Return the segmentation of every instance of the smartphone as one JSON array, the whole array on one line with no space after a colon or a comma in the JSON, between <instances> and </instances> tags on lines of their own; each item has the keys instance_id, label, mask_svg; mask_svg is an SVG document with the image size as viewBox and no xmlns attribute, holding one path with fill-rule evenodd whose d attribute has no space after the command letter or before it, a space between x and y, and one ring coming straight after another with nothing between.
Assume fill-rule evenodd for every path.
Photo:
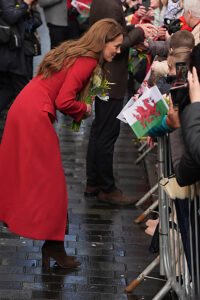
<instances>
[{"instance_id":1,"label":"smartphone","mask_svg":"<svg viewBox=\"0 0 200 300\"><path fill-rule=\"evenodd\" d=\"M185 62L177 62L176 65L176 70L177 82L184 83L188 82L187 81L187 74L188 72L187 67Z\"/></svg>"},{"instance_id":2,"label":"smartphone","mask_svg":"<svg viewBox=\"0 0 200 300\"><path fill-rule=\"evenodd\" d=\"M144 6L146 10L147 12L150 6L150 0L142 0L142 6Z\"/></svg>"},{"instance_id":3,"label":"smartphone","mask_svg":"<svg viewBox=\"0 0 200 300\"><path fill-rule=\"evenodd\" d=\"M172 98L173 105L174 107L178 107L179 111L179 112L183 110L187 104L188 105L190 103L189 90L189 89L188 85L183 84L181 85L170 88L171 100Z\"/></svg>"}]
</instances>

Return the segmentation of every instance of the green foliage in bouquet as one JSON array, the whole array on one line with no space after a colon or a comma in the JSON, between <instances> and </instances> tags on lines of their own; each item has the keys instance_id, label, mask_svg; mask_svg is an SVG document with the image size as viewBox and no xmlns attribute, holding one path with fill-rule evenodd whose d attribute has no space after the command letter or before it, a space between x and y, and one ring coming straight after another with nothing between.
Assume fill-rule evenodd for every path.
<instances>
[{"instance_id":1,"label":"green foliage in bouquet","mask_svg":"<svg viewBox=\"0 0 200 300\"><path fill-rule=\"evenodd\" d=\"M94 74L94 75L93 75L89 83L89 89L87 93L87 95L84 100L79 99L80 97L76 100L83 102L87 104L92 104L93 98L98 95L103 96L105 99L106 97L106 90L107 90L111 89L110 85L116 84L108 82L106 78L102 78L101 70L99 66L95 69ZM78 132L80 127L83 122L83 120L81 120L78 122L77 122L74 120L73 120L70 127L71 127L72 130Z\"/></svg>"}]
</instances>

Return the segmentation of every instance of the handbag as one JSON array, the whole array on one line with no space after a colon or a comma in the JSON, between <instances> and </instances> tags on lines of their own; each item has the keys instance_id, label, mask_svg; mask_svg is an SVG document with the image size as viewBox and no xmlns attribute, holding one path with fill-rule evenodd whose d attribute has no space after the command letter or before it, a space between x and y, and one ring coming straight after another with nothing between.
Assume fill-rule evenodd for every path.
<instances>
[{"instance_id":1,"label":"handbag","mask_svg":"<svg viewBox=\"0 0 200 300\"><path fill-rule=\"evenodd\" d=\"M2 18L1 16L0 19L0 44L5 44L9 42L10 41L11 33L11 26L7 25L7 24Z\"/></svg>"},{"instance_id":2,"label":"handbag","mask_svg":"<svg viewBox=\"0 0 200 300\"><path fill-rule=\"evenodd\" d=\"M29 31L31 32L26 31L25 34L23 44L24 51L25 55L30 56L36 56L41 55L41 47L40 38L36 30L34 31Z\"/></svg>"},{"instance_id":3,"label":"handbag","mask_svg":"<svg viewBox=\"0 0 200 300\"><path fill-rule=\"evenodd\" d=\"M11 26L6 23L0 15L0 44L9 44L8 46L10 50L15 50L13 49L19 48L22 46L21 37L17 28L17 26L13 25Z\"/></svg>"}]
</instances>

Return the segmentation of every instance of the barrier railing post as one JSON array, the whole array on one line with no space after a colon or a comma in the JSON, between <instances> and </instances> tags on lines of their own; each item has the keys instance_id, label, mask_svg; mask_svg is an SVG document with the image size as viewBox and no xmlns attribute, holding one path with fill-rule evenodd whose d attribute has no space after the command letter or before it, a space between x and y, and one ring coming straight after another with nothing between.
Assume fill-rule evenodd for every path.
<instances>
[{"instance_id":1,"label":"barrier railing post","mask_svg":"<svg viewBox=\"0 0 200 300\"><path fill-rule=\"evenodd\" d=\"M154 185L142 198L138 200L138 201L135 205L136 207L142 204L158 189L158 183Z\"/></svg>"},{"instance_id":2,"label":"barrier railing post","mask_svg":"<svg viewBox=\"0 0 200 300\"><path fill-rule=\"evenodd\" d=\"M125 289L126 292L130 292L132 291L144 280L145 276L146 276L159 264L160 258L159 256L149 265L148 266L132 283Z\"/></svg>"},{"instance_id":3,"label":"barrier railing post","mask_svg":"<svg viewBox=\"0 0 200 300\"><path fill-rule=\"evenodd\" d=\"M156 148L157 144L153 144L155 145L151 148L151 147L146 148L148 149L146 150L139 156L135 162L135 164L137 164L143 159L144 159L145 156L154 149L155 146Z\"/></svg>"},{"instance_id":4,"label":"barrier railing post","mask_svg":"<svg viewBox=\"0 0 200 300\"><path fill-rule=\"evenodd\" d=\"M167 278L166 283L160 291L154 296L153 300L161 300L171 289L175 292L180 300L195 300L200 299L200 260L199 253L200 249L199 238L200 208L200 187L196 184L190 187L186 187L186 190L190 190L189 194L185 194L186 199L180 200L178 196L171 200L162 188L157 184L137 202L136 207L141 204L158 189L159 198L143 213L135 220L135 223L139 223L143 221L149 213L158 205L159 207L159 248L160 254L126 289L127 292L134 290L152 270L154 266L160 263L160 275L163 275ZM170 182L172 169L172 164L168 141L168 136L158 138L158 175L159 179L164 177L168 183ZM187 236L183 235L187 230ZM176 186L177 191L180 187ZM190 249L187 248L189 245Z\"/></svg>"},{"instance_id":5,"label":"barrier railing post","mask_svg":"<svg viewBox=\"0 0 200 300\"><path fill-rule=\"evenodd\" d=\"M159 228L160 236L159 234L160 253L160 274L162 275L166 275L164 269L164 261L163 257L164 253L164 249L162 245L163 238L163 234L167 235L167 232L163 232L166 222L163 217L164 213L163 214L162 206L166 207L165 198L165 194L163 190L159 187L159 211ZM158 175L160 179L163 175L164 177L164 156L163 152L164 146L164 138L162 137L158 139Z\"/></svg>"},{"instance_id":6,"label":"barrier railing post","mask_svg":"<svg viewBox=\"0 0 200 300\"><path fill-rule=\"evenodd\" d=\"M137 224L141 223L151 212L153 212L158 205L159 200L155 200L157 201L153 201L155 202L143 212L139 217L135 219L134 223Z\"/></svg>"}]
</instances>

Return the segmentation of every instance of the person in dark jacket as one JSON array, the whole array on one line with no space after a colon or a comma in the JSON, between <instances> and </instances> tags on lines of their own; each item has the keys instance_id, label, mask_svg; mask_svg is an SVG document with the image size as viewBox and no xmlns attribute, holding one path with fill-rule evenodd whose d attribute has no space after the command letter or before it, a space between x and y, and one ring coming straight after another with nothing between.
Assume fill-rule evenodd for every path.
<instances>
[{"instance_id":1,"label":"person in dark jacket","mask_svg":"<svg viewBox=\"0 0 200 300\"><path fill-rule=\"evenodd\" d=\"M197 167L200 167L200 110L200 42L193 50L192 54L194 59L193 64L194 65L190 64L190 68L191 72L188 73L189 90L190 100L191 104L187 105L183 111L181 115L181 124L183 133L183 137L186 147L188 150Z\"/></svg>"},{"instance_id":2,"label":"person in dark jacket","mask_svg":"<svg viewBox=\"0 0 200 300\"><path fill-rule=\"evenodd\" d=\"M200 43L194 47L190 55L188 76L189 90L188 101L183 102L187 105L184 107L179 107L180 123L178 115L174 114L174 122L176 129L170 135L170 139L172 158L175 176L179 185L184 186L194 184L200 180L200 144L199 140L200 136L200 61ZM196 229L195 231L194 215L197 215L197 224L198 228L200 223L199 214L197 214L197 209L199 212L199 205L197 200L197 206L194 205L194 201L189 202L187 197L184 199L175 198L175 204L178 221L183 243L183 245L189 269L191 276L194 276L195 281L197 277L196 272L196 266L199 260L200 253L195 250L200 248L199 243L197 247L195 236ZM193 256L194 273L192 275L191 260ZM191 256L190 244L193 243L193 252Z\"/></svg>"},{"instance_id":3,"label":"person in dark jacket","mask_svg":"<svg viewBox=\"0 0 200 300\"><path fill-rule=\"evenodd\" d=\"M87 182L85 191L85 195L93 195L98 194L99 201L123 205L132 203L137 200L133 197L124 196L120 189L116 187L113 172L113 161L114 145L119 135L120 127L120 121L116 118L123 106L123 100L127 86L128 72L128 60L129 48L144 41L144 38L148 37L152 29L156 30L154 26L149 24L145 24L127 27L123 10L122 3L120 0L93 0L91 7L89 21L91 25L103 18L112 18L122 25L125 33L124 40L121 49L121 53L114 58L112 62L107 64L107 78L110 83L115 83L109 91L109 101L104 101L96 97L95 102L95 120L93 121L89 140L87 156Z\"/></svg>"},{"instance_id":4,"label":"person in dark jacket","mask_svg":"<svg viewBox=\"0 0 200 300\"><path fill-rule=\"evenodd\" d=\"M31 80L33 76L33 59L34 55L40 55L41 53L40 38L36 30L38 27L42 25L42 21L40 13L36 7L31 7L31 8L28 13L26 19L26 24L24 40L23 44L24 48L25 55L26 57L27 73L29 80ZM38 40L38 44L37 44L32 44L36 42L33 40L34 36ZM36 45L37 45L37 49L34 51L38 54L34 54L33 52Z\"/></svg>"},{"instance_id":5,"label":"person in dark jacket","mask_svg":"<svg viewBox=\"0 0 200 300\"><path fill-rule=\"evenodd\" d=\"M190 95L191 105L188 97L188 103L184 109L180 110L179 108L179 115L173 110L171 101L169 112L167 118L171 123L175 130L170 134L170 139L172 158L173 165L174 171L177 181L180 186L185 186L193 184L200 179L200 159L198 162L198 156L199 154L197 150L198 146L198 121L200 116L198 107L198 98L200 98L200 92L198 95L198 77L192 78L191 72L189 72ZM195 71L197 67L198 73L200 79L200 44L196 45L190 55L190 71L195 65L195 69L193 71L193 76L197 76ZM194 85L193 80L196 80ZM180 120L178 119L180 114ZM197 91L195 95L196 89Z\"/></svg>"},{"instance_id":6,"label":"person in dark jacket","mask_svg":"<svg viewBox=\"0 0 200 300\"><path fill-rule=\"evenodd\" d=\"M0 0L0 5L1 17L7 24L11 26L15 25L17 29L19 37L19 43L17 47L12 45L9 43L4 44L0 44L0 113L8 105L10 101L14 99L22 89L29 81L25 54L24 53L23 42L26 25L26 17L32 3L34 3L34 0L8 0Z\"/></svg>"}]
</instances>

